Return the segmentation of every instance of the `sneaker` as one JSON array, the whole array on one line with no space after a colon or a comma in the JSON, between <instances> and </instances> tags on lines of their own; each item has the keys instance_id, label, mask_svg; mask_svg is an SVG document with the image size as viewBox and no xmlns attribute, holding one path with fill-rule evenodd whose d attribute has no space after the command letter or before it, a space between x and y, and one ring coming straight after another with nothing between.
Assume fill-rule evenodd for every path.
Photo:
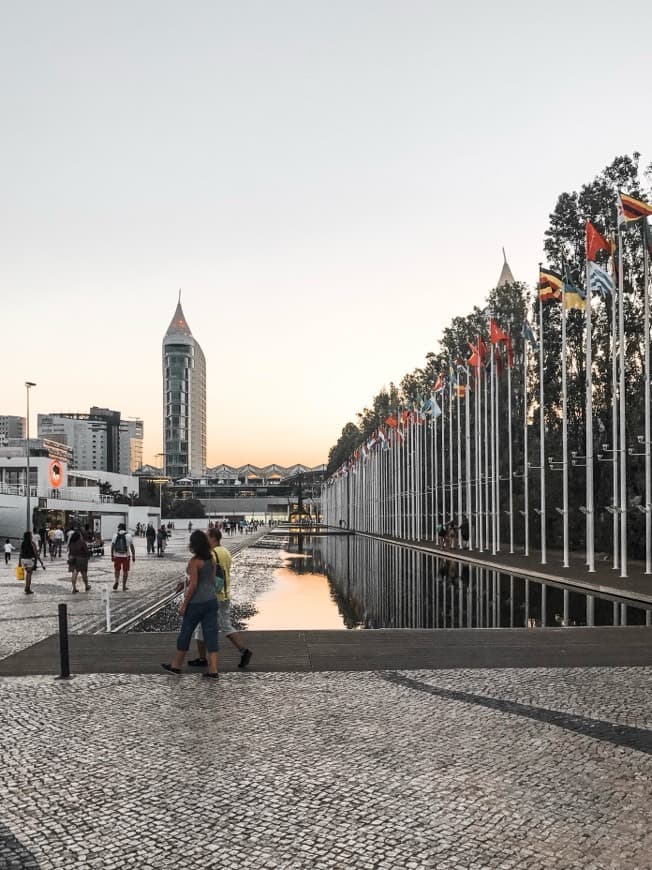
<instances>
[{"instance_id":1,"label":"sneaker","mask_svg":"<svg viewBox=\"0 0 652 870\"><path fill-rule=\"evenodd\" d=\"M180 669L174 668L171 664L167 663L163 663L162 662L161 667L165 670L176 675L180 675L181 672Z\"/></svg>"},{"instance_id":2,"label":"sneaker","mask_svg":"<svg viewBox=\"0 0 652 870\"><path fill-rule=\"evenodd\" d=\"M215 679L219 679L219 673L213 673L207 672L202 675L203 678Z\"/></svg>"},{"instance_id":3,"label":"sneaker","mask_svg":"<svg viewBox=\"0 0 652 870\"><path fill-rule=\"evenodd\" d=\"M116 581L113 586L113 591L118 591L118 584Z\"/></svg>"},{"instance_id":4,"label":"sneaker","mask_svg":"<svg viewBox=\"0 0 652 870\"><path fill-rule=\"evenodd\" d=\"M241 654L240 659L238 666L240 668L245 668L249 663L251 659L252 655L252 651L249 649L244 649Z\"/></svg>"},{"instance_id":5,"label":"sneaker","mask_svg":"<svg viewBox=\"0 0 652 870\"><path fill-rule=\"evenodd\" d=\"M208 664L207 659L199 657L199 658L194 659L187 662L188 665L194 667L206 667Z\"/></svg>"}]
</instances>

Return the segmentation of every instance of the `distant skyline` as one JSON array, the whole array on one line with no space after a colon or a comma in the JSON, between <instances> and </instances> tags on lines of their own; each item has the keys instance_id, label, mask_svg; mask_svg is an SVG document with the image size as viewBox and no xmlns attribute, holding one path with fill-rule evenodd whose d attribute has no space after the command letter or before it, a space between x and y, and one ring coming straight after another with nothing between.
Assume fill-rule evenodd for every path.
<instances>
[{"instance_id":1,"label":"distant skyline","mask_svg":"<svg viewBox=\"0 0 652 870\"><path fill-rule=\"evenodd\" d=\"M534 284L548 218L560 193L586 184L617 155L642 151L641 167L652 162L652 122L648 108L649 51L643 38L652 23L650 3L636 0L616 9L604 0L520 4L504 1L447 6L422 0L307 3L298 0L174 3L167 0L33 2L5 4L0 44L3 135L0 285L3 299L0 414L25 415L25 380L30 380L31 433L36 433L36 414L107 406L145 421L144 459L155 464L162 447L163 395L160 348L181 288L184 313L207 358L207 464L320 464L339 435L382 387L422 365L451 319L481 305L501 273L503 246L515 279Z\"/></svg>"}]
</instances>

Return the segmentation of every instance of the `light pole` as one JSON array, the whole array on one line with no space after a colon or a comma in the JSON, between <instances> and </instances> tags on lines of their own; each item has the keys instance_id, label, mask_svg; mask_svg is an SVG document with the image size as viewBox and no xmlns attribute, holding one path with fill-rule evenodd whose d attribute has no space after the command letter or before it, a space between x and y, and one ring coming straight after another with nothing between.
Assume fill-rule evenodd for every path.
<instances>
[{"instance_id":1,"label":"light pole","mask_svg":"<svg viewBox=\"0 0 652 870\"><path fill-rule=\"evenodd\" d=\"M33 382L29 382L25 381L26 393L26 500L26 530L32 532L31 511L30 484L30 436L29 425L30 421L29 400L29 389L37 385Z\"/></svg>"},{"instance_id":2,"label":"light pole","mask_svg":"<svg viewBox=\"0 0 652 870\"><path fill-rule=\"evenodd\" d=\"M162 509L162 490L164 479L164 471L165 467L163 462L163 472L160 478L159 483L159 500L160 522L160 526L164 525L163 524ZM166 453L156 453L156 457L162 457L165 461Z\"/></svg>"}]
</instances>

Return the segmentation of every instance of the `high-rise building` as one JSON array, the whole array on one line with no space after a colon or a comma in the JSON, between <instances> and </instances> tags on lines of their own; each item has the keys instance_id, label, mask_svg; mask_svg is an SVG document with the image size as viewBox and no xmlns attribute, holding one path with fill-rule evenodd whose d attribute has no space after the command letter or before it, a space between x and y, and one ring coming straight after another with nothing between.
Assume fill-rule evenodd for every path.
<instances>
[{"instance_id":1,"label":"high-rise building","mask_svg":"<svg viewBox=\"0 0 652 870\"><path fill-rule=\"evenodd\" d=\"M37 416L38 437L43 438L50 438L67 445L74 450L74 468L90 471L95 470L123 474L129 474L142 464L143 424L141 420L122 420L120 412L93 406L88 414L78 413L64 413L41 414Z\"/></svg>"},{"instance_id":2,"label":"high-rise building","mask_svg":"<svg viewBox=\"0 0 652 870\"><path fill-rule=\"evenodd\" d=\"M163 395L164 466L166 475L175 480L190 475L202 475L206 465L206 366L204 354L198 342L193 337L184 315L179 298L177 308L162 343Z\"/></svg>"},{"instance_id":3,"label":"high-rise building","mask_svg":"<svg viewBox=\"0 0 652 870\"><path fill-rule=\"evenodd\" d=\"M0 415L0 443L4 443L8 438L26 438L25 418L19 416L5 415Z\"/></svg>"}]
</instances>

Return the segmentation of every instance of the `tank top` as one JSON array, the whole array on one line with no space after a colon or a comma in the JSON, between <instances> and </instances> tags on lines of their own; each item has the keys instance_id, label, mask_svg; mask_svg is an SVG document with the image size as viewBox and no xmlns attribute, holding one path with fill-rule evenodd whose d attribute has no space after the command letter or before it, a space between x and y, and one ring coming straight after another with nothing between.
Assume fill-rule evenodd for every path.
<instances>
[{"instance_id":1,"label":"tank top","mask_svg":"<svg viewBox=\"0 0 652 870\"><path fill-rule=\"evenodd\" d=\"M203 603L211 600L215 600L215 567L212 560L206 560L199 568L197 573L198 583L190 603Z\"/></svg>"}]
</instances>

